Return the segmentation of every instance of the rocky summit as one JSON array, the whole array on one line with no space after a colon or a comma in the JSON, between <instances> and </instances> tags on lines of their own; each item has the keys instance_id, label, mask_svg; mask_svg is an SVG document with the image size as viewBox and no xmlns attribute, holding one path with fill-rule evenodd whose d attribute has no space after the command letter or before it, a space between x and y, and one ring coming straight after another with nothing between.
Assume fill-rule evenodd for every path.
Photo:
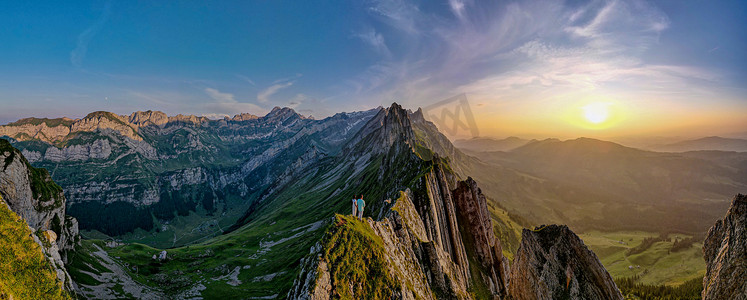
<instances>
[{"instance_id":1,"label":"rocky summit","mask_svg":"<svg viewBox=\"0 0 747 300\"><path fill-rule=\"evenodd\" d=\"M524 229L522 233L522 241L511 268L509 294L513 299L624 299L614 282L595 254L586 247L581 239L565 225L543 225L532 230Z\"/></svg>"},{"instance_id":2,"label":"rocky summit","mask_svg":"<svg viewBox=\"0 0 747 300\"><path fill-rule=\"evenodd\" d=\"M706 274L703 280L703 290L702 295L703 299L747 299L747 244L747 196L738 193L733 199L731 205L723 219L717 221L709 231L703 245L703 255L706 262Z\"/></svg>"}]
</instances>

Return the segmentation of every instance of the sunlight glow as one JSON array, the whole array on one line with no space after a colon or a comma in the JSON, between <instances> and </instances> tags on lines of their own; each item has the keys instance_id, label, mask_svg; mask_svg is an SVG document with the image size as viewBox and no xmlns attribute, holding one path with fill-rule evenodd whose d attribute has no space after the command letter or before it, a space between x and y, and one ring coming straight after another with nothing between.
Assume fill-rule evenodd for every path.
<instances>
[{"instance_id":1,"label":"sunlight glow","mask_svg":"<svg viewBox=\"0 0 747 300\"><path fill-rule=\"evenodd\" d=\"M585 119L594 124L599 124L605 121L609 118L610 113L609 112L609 103L603 103L595 102L597 103L592 103L585 105L587 106L582 107Z\"/></svg>"}]
</instances>

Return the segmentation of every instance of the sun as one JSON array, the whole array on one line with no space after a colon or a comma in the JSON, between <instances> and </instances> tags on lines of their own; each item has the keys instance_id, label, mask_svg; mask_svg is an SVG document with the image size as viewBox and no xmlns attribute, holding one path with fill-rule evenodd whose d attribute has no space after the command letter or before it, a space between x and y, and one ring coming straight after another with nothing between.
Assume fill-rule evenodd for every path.
<instances>
[{"instance_id":1,"label":"sun","mask_svg":"<svg viewBox=\"0 0 747 300\"><path fill-rule=\"evenodd\" d=\"M592 103L585 105L587 106L582 107L584 116L588 122L595 124L600 124L604 122L608 119L610 115L609 108L609 103L594 102L596 103Z\"/></svg>"}]
</instances>

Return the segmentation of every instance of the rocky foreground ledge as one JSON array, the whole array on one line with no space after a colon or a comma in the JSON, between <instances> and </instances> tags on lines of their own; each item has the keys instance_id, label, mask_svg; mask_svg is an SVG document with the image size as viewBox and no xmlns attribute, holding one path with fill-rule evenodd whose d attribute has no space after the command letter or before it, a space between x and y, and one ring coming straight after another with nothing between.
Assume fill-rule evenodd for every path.
<instances>
[{"instance_id":1,"label":"rocky foreground ledge","mask_svg":"<svg viewBox=\"0 0 747 300\"><path fill-rule=\"evenodd\" d=\"M509 295L514 299L623 299L622 295L607 271L594 253L585 246L582 240L565 225L543 225L532 230L524 229L522 233L522 240L512 265L510 276Z\"/></svg>"},{"instance_id":2,"label":"rocky foreground ledge","mask_svg":"<svg viewBox=\"0 0 747 300\"><path fill-rule=\"evenodd\" d=\"M706 274L703 280L703 290L702 295L703 299L747 299L747 196L738 193L734 198L723 220L719 220L710 229L703 245L703 253L706 264Z\"/></svg>"}]
</instances>

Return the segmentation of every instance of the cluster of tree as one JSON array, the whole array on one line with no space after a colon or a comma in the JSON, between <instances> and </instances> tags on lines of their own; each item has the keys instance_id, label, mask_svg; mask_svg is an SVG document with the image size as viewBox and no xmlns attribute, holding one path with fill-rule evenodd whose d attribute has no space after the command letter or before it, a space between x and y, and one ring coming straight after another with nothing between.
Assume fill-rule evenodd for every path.
<instances>
[{"instance_id":1,"label":"cluster of tree","mask_svg":"<svg viewBox=\"0 0 747 300\"><path fill-rule=\"evenodd\" d=\"M615 281L618 287L626 298L634 298L632 296L642 299L667 300L672 299L701 299L701 294L703 287L703 278L696 278L685 282L678 286L654 285L639 283L639 276L634 276L632 277L625 277L616 279Z\"/></svg>"},{"instance_id":2,"label":"cluster of tree","mask_svg":"<svg viewBox=\"0 0 747 300\"><path fill-rule=\"evenodd\" d=\"M660 235L656 237L650 237L644 238L642 242L637 247L630 248L626 251L626 255L632 255L642 253L648 249L654 244L658 242L665 241L671 241L667 236L669 234L664 233L660 233Z\"/></svg>"},{"instance_id":3,"label":"cluster of tree","mask_svg":"<svg viewBox=\"0 0 747 300\"><path fill-rule=\"evenodd\" d=\"M119 235L134 231L137 228L141 228L147 231L151 230L154 225L151 213L148 209L138 208L132 204L127 202L119 201L107 204L103 204L97 201L84 201L86 202L75 203L70 206L67 211L68 214L78 219L80 229L87 230L97 230L110 235Z\"/></svg>"},{"instance_id":4,"label":"cluster of tree","mask_svg":"<svg viewBox=\"0 0 747 300\"><path fill-rule=\"evenodd\" d=\"M214 213L216 196L209 187L197 186L183 188L178 191L165 192L161 193L159 202L148 207L137 207L131 203L120 201L107 204L97 201L89 201L72 204L67 210L68 214L78 219L80 228L84 230L97 230L108 235L121 235L133 231L138 228L149 231L155 226L154 217L159 220L171 220L177 216L186 216L197 210L199 204L209 213Z\"/></svg>"},{"instance_id":5,"label":"cluster of tree","mask_svg":"<svg viewBox=\"0 0 747 300\"><path fill-rule=\"evenodd\" d=\"M686 249L690 248L695 241L695 240L694 236L689 238L681 239L676 239L673 244L670 250L670 252L675 252Z\"/></svg>"}]
</instances>

